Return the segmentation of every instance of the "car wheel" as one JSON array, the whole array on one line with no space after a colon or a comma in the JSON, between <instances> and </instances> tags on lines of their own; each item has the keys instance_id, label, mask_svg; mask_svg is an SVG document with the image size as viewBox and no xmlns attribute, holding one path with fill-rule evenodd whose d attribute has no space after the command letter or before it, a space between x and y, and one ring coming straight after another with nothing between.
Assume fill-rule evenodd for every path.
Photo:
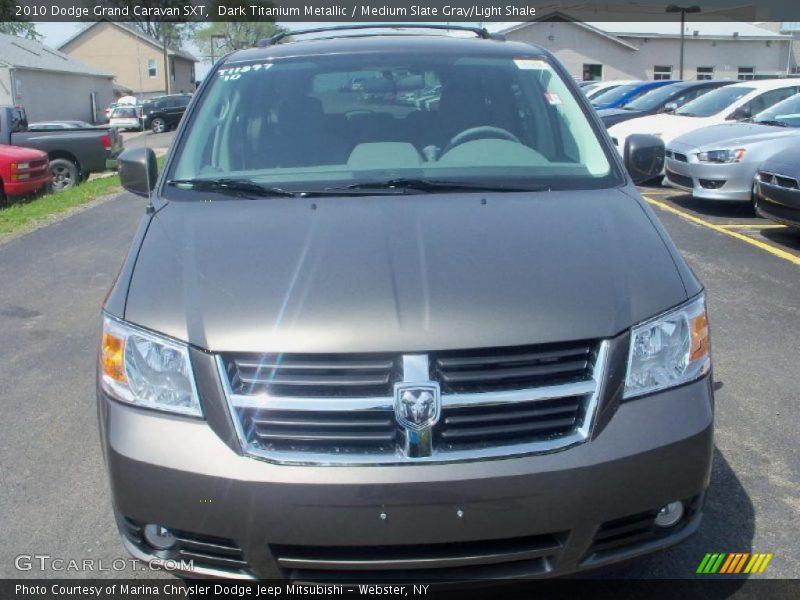
<instances>
[{"instance_id":1,"label":"car wheel","mask_svg":"<svg viewBox=\"0 0 800 600\"><path fill-rule=\"evenodd\" d=\"M78 184L80 180L80 173L77 165L68 159L60 158L50 161L50 169L52 176L52 191L59 192L71 188Z\"/></svg>"},{"instance_id":2,"label":"car wheel","mask_svg":"<svg viewBox=\"0 0 800 600\"><path fill-rule=\"evenodd\" d=\"M154 133L163 133L166 129L166 124L163 118L157 118L152 121L151 128Z\"/></svg>"}]
</instances>

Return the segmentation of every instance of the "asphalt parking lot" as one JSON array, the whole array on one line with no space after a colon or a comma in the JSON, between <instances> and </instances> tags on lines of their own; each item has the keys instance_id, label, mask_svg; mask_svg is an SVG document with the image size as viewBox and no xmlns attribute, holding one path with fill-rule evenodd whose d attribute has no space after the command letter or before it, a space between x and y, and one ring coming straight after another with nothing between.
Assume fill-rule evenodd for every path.
<instances>
[{"instance_id":1,"label":"asphalt parking lot","mask_svg":"<svg viewBox=\"0 0 800 600\"><path fill-rule=\"evenodd\" d=\"M4 332L0 352L0 514L0 577L78 576L145 577L153 574L125 569L100 572L19 571L14 562L18 555L44 555L66 559L102 559L107 567L117 558L127 558L115 531L96 425L94 369L99 333L99 312L103 297L115 275L146 202L126 193L0 246L0 331ZM669 188L642 188L656 212L707 289L717 392L716 456L703 524L698 534L680 546L614 570L613 575L631 577L692 577L705 552L774 552L774 557L762 577L794 578L800 570L800 470L796 380L800 331L800 234L754 217L744 206L699 203Z\"/></svg>"}]
</instances>

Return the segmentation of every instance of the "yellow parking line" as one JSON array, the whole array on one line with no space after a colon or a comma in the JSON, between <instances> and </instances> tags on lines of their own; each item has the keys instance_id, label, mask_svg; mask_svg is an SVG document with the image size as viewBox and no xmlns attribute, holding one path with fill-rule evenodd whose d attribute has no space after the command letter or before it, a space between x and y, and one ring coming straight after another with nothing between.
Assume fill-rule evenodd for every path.
<instances>
[{"instance_id":1,"label":"yellow parking line","mask_svg":"<svg viewBox=\"0 0 800 600\"><path fill-rule=\"evenodd\" d=\"M727 229L733 229L737 228L746 229L771 229L786 228L786 225L776 224L721 224L718 226Z\"/></svg>"},{"instance_id":2,"label":"yellow parking line","mask_svg":"<svg viewBox=\"0 0 800 600\"><path fill-rule=\"evenodd\" d=\"M736 231L727 230L723 227L699 218L687 212L678 209L666 203L644 196L643 196L649 203L661 209L679 216L691 222L735 238L757 247L778 257L800 266L800 256L792 254L772 245L750 237Z\"/></svg>"}]
</instances>

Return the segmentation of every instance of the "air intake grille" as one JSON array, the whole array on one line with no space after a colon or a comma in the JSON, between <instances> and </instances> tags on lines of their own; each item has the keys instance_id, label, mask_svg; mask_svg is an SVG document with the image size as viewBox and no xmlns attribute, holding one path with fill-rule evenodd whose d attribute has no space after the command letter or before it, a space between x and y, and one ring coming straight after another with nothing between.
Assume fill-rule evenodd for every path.
<instances>
[{"instance_id":1,"label":"air intake grille","mask_svg":"<svg viewBox=\"0 0 800 600\"><path fill-rule=\"evenodd\" d=\"M283 463L304 464L391 464L422 460L455 461L495 456L504 457L562 448L586 440L598 398L607 343L579 342L406 355L260 355L224 354L217 358L219 370L224 380L227 398L243 449L249 454ZM435 416L415 429L408 422L409 400L401 394L395 402L395 384L403 384L398 390L428 383L433 392Z\"/></svg>"},{"instance_id":2,"label":"air intake grille","mask_svg":"<svg viewBox=\"0 0 800 600\"><path fill-rule=\"evenodd\" d=\"M760 171L758 174L761 181L768 184L789 189L798 189L798 182L796 179L771 173Z\"/></svg>"},{"instance_id":3,"label":"air intake grille","mask_svg":"<svg viewBox=\"0 0 800 600\"><path fill-rule=\"evenodd\" d=\"M423 577L452 574L457 569L478 569L461 573L470 578L478 578L482 570L493 565L514 564L524 561L530 571L546 572L563 546L560 541L566 534L545 534L516 538L446 543L393 546L347 547L271 546L280 567L289 570L306 570L317 574L321 571L346 572L348 577L361 573L365 576L375 576L382 572L393 578L398 575Z\"/></svg>"},{"instance_id":4,"label":"air intake grille","mask_svg":"<svg viewBox=\"0 0 800 600\"><path fill-rule=\"evenodd\" d=\"M591 375L591 355L595 344L581 342L573 344L561 344L493 349L489 350L446 352L435 354L433 361L433 377L441 383L443 393L483 392L534 387L538 385L585 379Z\"/></svg>"},{"instance_id":5,"label":"air intake grille","mask_svg":"<svg viewBox=\"0 0 800 600\"><path fill-rule=\"evenodd\" d=\"M264 393L275 396L369 396L390 394L398 372L398 363L395 356L323 355L233 355L228 357L227 367L233 392L237 394L255 395Z\"/></svg>"},{"instance_id":6,"label":"air intake grille","mask_svg":"<svg viewBox=\"0 0 800 600\"><path fill-rule=\"evenodd\" d=\"M246 428L262 447L276 450L317 449L335 446L342 450L356 450L368 448L378 451L389 451L396 443L397 429L393 411L345 411L271 410L248 410L241 415Z\"/></svg>"},{"instance_id":7,"label":"air intake grille","mask_svg":"<svg viewBox=\"0 0 800 600\"><path fill-rule=\"evenodd\" d=\"M520 402L512 405L498 404L469 407L450 408L444 411L438 434L444 447L454 449L465 444L490 443L513 443L543 437L556 437L570 433L580 421L585 404L583 395L544 401Z\"/></svg>"}]
</instances>

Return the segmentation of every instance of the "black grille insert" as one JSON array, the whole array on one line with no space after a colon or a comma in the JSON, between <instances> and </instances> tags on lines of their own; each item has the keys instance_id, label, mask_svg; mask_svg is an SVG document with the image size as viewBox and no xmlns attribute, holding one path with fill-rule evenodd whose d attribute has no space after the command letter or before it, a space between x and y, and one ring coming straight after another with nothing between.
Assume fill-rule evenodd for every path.
<instances>
[{"instance_id":1,"label":"black grille insert","mask_svg":"<svg viewBox=\"0 0 800 600\"><path fill-rule=\"evenodd\" d=\"M247 395L266 393L275 396L294 396L299 397L322 396L346 396L350 397L391 395L394 382L399 379L399 357L392 355L274 355L228 355L224 358L233 393Z\"/></svg>"},{"instance_id":2,"label":"black grille insert","mask_svg":"<svg viewBox=\"0 0 800 600\"><path fill-rule=\"evenodd\" d=\"M765 183L789 189L799 189L798 181L793 178L765 172L759 172L759 179Z\"/></svg>"},{"instance_id":3,"label":"black grille insert","mask_svg":"<svg viewBox=\"0 0 800 600\"><path fill-rule=\"evenodd\" d=\"M499 443L506 444L517 443L566 435L572 431L580 424L587 402L588 396L573 396L549 400L497 404L452 408L444 409L438 430L438 435L443 447L454 450L465 444Z\"/></svg>"},{"instance_id":4,"label":"black grille insert","mask_svg":"<svg viewBox=\"0 0 800 600\"><path fill-rule=\"evenodd\" d=\"M241 421L249 439L255 440L262 449L268 450L323 451L327 448L336 448L341 451L352 450L388 451L394 448L397 440L397 427L393 411L338 411L239 409Z\"/></svg>"},{"instance_id":5,"label":"black grille insert","mask_svg":"<svg viewBox=\"0 0 800 600\"><path fill-rule=\"evenodd\" d=\"M671 182L684 187L693 188L693 181L691 177L684 176L667 169L665 172L668 180Z\"/></svg>"},{"instance_id":6,"label":"black grille insert","mask_svg":"<svg viewBox=\"0 0 800 600\"><path fill-rule=\"evenodd\" d=\"M440 382L442 393L474 393L529 388L591 378L594 344L587 342L575 342L521 347L442 352L432 355L432 377Z\"/></svg>"}]
</instances>

